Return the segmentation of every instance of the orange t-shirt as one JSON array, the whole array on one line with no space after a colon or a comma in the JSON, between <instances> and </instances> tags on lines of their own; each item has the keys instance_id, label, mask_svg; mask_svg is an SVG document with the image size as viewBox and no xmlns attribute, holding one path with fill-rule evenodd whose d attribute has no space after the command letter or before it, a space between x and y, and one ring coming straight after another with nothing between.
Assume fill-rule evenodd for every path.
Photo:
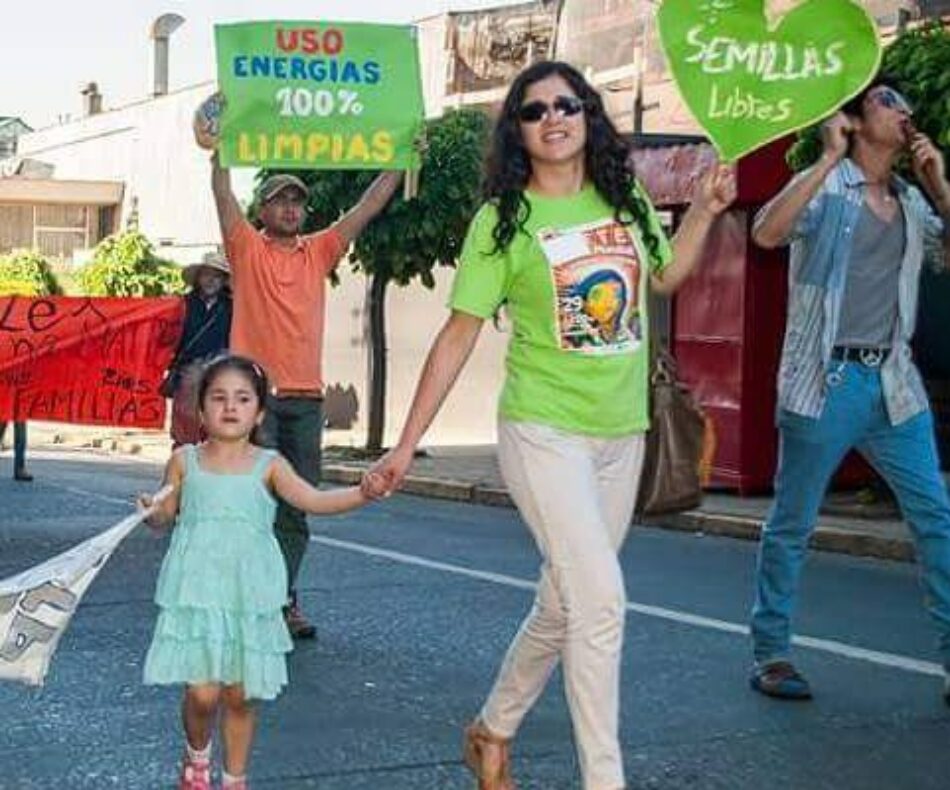
<instances>
[{"instance_id":1,"label":"orange t-shirt","mask_svg":"<svg viewBox=\"0 0 950 790\"><path fill-rule=\"evenodd\" d=\"M285 390L323 391L322 360L327 278L345 251L344 239L334 226L312 235L298 237L296 247L283 247L255 229L244 219L232 226L225 241L227 255L232 269L233 317L230 338L231 352L252 358L265 369L272 387Z\"/></svg>"}]
</instances>

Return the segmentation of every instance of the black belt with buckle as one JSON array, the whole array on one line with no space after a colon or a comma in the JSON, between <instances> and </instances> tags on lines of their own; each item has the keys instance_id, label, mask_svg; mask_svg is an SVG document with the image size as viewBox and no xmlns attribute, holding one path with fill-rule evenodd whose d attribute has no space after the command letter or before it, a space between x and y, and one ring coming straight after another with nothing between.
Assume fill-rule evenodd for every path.
<instances>
[{"instance_id":1,"label":"black belt with buckle","mask_svg":"<svg viewBox=\"0 0 950 790\"><path fill-rule=\"evenodd\" d=\"M837 361L848 362L858 362L868 367L880 367L886 359L890 352L890 347L861 347L835 346L832 351L832 359Z\"/></svg>"}]
</instances>

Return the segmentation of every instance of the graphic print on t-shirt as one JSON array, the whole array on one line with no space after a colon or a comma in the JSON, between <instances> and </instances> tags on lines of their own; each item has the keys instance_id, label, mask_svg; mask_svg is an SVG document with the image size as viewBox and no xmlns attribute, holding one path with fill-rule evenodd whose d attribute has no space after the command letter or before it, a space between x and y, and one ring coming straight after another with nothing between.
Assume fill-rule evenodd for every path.
<instances>
[{"instance_id":1,"label":"graphic print on t-shirt","mask_svg":"<svg viewBox=\"0 0 950 790\"><path fill-rule=\"evenodd\" d=\"M642 343L642 333L639 292L641 269L640 255L627 228L614 220L610 219L566 229L539 231L538 239L550 266L555 290L555 320L559 345L562 350L599 354L633 353Z\"/></svg>"}]
</instances>

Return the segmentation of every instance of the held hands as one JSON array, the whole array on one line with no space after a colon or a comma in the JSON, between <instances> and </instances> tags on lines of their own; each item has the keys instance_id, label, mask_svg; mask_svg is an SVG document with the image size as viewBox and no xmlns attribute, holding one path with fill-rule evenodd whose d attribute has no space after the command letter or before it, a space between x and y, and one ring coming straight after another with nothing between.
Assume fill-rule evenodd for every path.
<instances>
[{"instance_id":1,"label":"held hands","mask_svg":"<svg viewBox=\"0 0 950 790\"><path fill-rule=\"evenodd\" d=\"M694 203L714 217L719 215L727 209L735 200L737 196L736 171L735 165L718 163L709 168L703 177Z\"/></svg>"},{"instance_id":2,"label":"held hands","mask_svg":"<svg viewBox=\"0 0 950 790\"><path fill-rule=\"evenodd\" d=\"M361 479L359 488L362 496L368 500L373 501L390 496L390 492L387 488L385 480L378 474L371 470L367 470L363 475Z\"/></svg>"},{"instance_id":3,"label":"held hands","mask_svg":"<svg viewBox=\"0 0 950 790\"><path fill-rule=\"evenodd\" d=\"M224 95L220 92L216 92L201 103L195 112L193 120L193 130L197 144L202 148L209 150L217 150L220 138L220 118L226 103Z\"/></svg>"},{"instance_id":4,"label":"held hands","mask_svg":"<svg viewBox=\"0 0 950 790\"><path fill-rule=\"evenodd\" d=\"M823 157L827 159L830 164L835 164L844 158L847 153L849 145L849 135L853 130L854 126L850 118L844 113L839 111L822 125L821 132L823 147Z\"/></svg>"},{"instance_id":5,"label":"held hands","mask_svg":"<svg viewBox=\"0 0 950 790\"><path fill-rule=\"evenodd\" d=\"M413 451L397 446L388 452L366 471L360 485L365 497L376 499L387 497L400 487L413 459Z\"/></svg>"}]
</instances>

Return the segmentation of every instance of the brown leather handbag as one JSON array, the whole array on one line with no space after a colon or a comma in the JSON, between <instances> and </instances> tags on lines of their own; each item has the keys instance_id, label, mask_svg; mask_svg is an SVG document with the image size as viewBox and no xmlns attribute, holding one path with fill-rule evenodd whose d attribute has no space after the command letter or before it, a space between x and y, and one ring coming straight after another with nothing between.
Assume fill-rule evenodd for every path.
<instances>
[{"instance_id":1,"label":"brown leather handbag","mask_svg":"<svg viewBox=\"0 0 950 790\"><path fill-rule=\"evenodd\" d=\"M703 486L707 483L715 448L715 435L712 422L699 406L686 386L677 379L675 361L667 350L659 349L656 353L651 374L651 426L646 435L645 455L635 514L642 516L677 512L696 508L702 503Z\"/></svg>"}]
</instances>

